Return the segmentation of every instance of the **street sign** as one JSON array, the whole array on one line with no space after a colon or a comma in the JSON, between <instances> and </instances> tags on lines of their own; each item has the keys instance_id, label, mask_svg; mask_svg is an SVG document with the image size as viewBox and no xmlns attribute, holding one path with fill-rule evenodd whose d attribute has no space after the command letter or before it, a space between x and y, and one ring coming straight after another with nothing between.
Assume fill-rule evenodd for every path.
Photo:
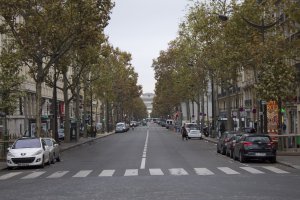
<instances>
[{"instance_id":1,"label":"street sign","mask_svg":"<svg viewBox=\"0 0 300 200\"><path fill-rule=\"evenodd\" d=\"M266 101L262 100L261 103L263 105L267 104Z\"/></svg>"}]
</instances>

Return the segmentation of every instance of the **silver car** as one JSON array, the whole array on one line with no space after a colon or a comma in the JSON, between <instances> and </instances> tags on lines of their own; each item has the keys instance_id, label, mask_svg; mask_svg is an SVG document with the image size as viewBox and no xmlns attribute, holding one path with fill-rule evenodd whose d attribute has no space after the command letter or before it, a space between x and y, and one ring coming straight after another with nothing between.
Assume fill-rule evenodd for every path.
<instances>
[{"instance_id":1,"label":"silver car","mask_svg":"<svg viewBox=\"0 0 300 200\"><path fill-rule=\"evenodd\" d=\"M50 161L53 165L57 160L59 162L61 160L60 155L60 148L58 143L52 138L43 138L46 143L46 144L49 148L50 156Z\"/></svg>"}]
</instances>

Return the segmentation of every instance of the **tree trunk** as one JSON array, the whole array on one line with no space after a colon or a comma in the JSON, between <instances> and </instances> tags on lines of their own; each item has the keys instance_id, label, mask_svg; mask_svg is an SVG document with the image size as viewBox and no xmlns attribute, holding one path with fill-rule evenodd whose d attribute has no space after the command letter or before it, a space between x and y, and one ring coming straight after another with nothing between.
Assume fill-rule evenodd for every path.
<instances>
[{"instance_id":1,"label":"tree trunk","mask_svg":"<svg viewBox=\"0 0 300 200\"><path fill-rule=\"evenodd\" d=\"M205 122L205 117L204 116L205 112L204 97L204 92L202 92L201 97L201 111L202 115L201 120L201 133L203 133L203 130Z\"/></svg>"},{"instance_id":2,"label":"tree trunk","mask_svg":"<svg viewBox=\"0 0 300 200\"><path fill-rule=\"evenodd\" d=\"M87 110L87 82L85 79L84 84L84 88L83 93L84 91L83 104L83 117L82 121L84 129L83 136L84 137L86 138L87 136L87 125L86 121L87 115L86 116Z\"/></svg>"},{"instance_id":3,"label":"tree trunk","mask_svg":"<svg viewBox=\"0 0 300 200\"><path fill-rule=\"evenodd\" d=\"M75 110L76 126L76 140L78 140L80 131L80 113L79 108L80 110L80 104L79 106L80 102L79 100L80 98L80 88L78 85L76 88L76 99Z\"/></svg>"},{"instance_id":4,"label":"tree trunk","mask_svg":"<svg viewBox=\"0 0 300 200\"><path fill-rule=\"evenodd\" d=\"M36 116L36 132L35 136L38 137L42 136L41 118L42 114L42 108L41 104L42 100L42 93L41 95L42 89L42 83L41 81L37 81L36 84L36 114L35 112Z\"/></svg>"},{"instance_id":5,"label":"tree trunk","mask_svg":"<svg viewBox=\"0 0 300 200\"><path fill-rule=\"evenodd\" d=\"M64 141L66 142L70 142L70 118L69 107L70 101L69 103L68 88L68 81L66 75L67 74L64 74L63 79L63 93L64 97L65 111L65 115L64 120L65 118L64 127L64 136L65 134Z\"/></svg>"}]
</instances>

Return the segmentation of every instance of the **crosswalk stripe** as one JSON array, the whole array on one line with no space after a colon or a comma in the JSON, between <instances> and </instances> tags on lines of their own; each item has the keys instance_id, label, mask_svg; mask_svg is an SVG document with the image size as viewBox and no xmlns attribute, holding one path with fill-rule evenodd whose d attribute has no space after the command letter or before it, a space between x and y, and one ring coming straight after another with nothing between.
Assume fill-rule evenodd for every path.
<instances>
[{"instance_id":1,"label":"crosswalk stripe","mask_svg":"<svg viewBox=\"0 0 300 200\"><path fill-rule=\"evenodd\" d=\"M240 173L236 171L231 169L232 168L226 167L219 167L217 168L225 173L230 175L235 174L240 174Z\"/></svg>"},{"instance_id":2,"label":"crosswalk stripe","mask_svg":"<svg viewBox=\"0 0 300 200\"><path fill-rule=\"evenodd\" d=\"M164 175L164 174L161 169L157 168L153 168L155 169L149 169L150 175Z\"/></svg>"},{"instance_id":3,"label":"crosswalk stripe","mask_svg":"<svg viewBox=\"0 0 300 200\"><path fill-rule=\"evenodd\" d=\"M63 176L69 172L70 171L60 171L56 172L46 178L59 178Z\"/></svg>"},{"instance_id":4,"label":"crosswalk stripe","mask_svg":"<svg viewBox=\"0 0 300 200\"><path fill-rule=\"evenodd\" d=\"M33 179L38 177L47 172L43 171L39 171L41 172L34 172L26 176L22 177L22 179Z\"/></svg>"},{"instance_id":5,"label":"crosswalk stripe","mask_svg":"<svg viewBox=\"0 0 300 200\"><path fill-rule=\"evenodd\" d=\"M275 167L271 166L263 166L263 168L264 168L271 171L275 173L281 174L285 174L290 172L285 171Z\"/></svg>"},{"instance_id":6,"label":"crosswalk stripe","mask_svg":"<svg viewBox=\"0 0 300 200\"><path fill-rule=\"evenodd\" d=\"M20 174L23 172L13 172L0 176L0 180L5 180Z\"/></svg>"},{"instance_id":7,"label":"crosswalk stripe","mask_svg":"<svg viewBox=\"0 0 300 200\"><path fill-rule=\"evenodd\" d=\"M173 169L169 169L170 174L173 175L188 175L188 172L186 171L182 168L171 168Z\"/></svg>"},{"instance_id":8,"label":"crosswalk stripe","mask_svg":"<svg viewBox=\"0 0 300 200\"><path fill-rule=\"evenodd\" d=\"M82 170L80 171L72 177L80 177L78 178L82 177L85 177L89 175L92 171L93 170Z\"/></svg>"},{"instance_id":9,"label":"crosswalk stripe","mask_svg":"<svg viewBox=\"0 0 300 200\"><path fill-rule=\"evenodd\" d=\"M194 168L195 171L197 175L213 175L214 173L206 168Z\"/></svg>"},{"instance_id":10,"label":"crosswalk stripe","mask_svg":"<svg viewBox=\"0 0 300 200\"><path fill-rule=\"evenodd\" d=\"M265 173L261 171L251 167L240 167L240 168L253 174L263 174Z\"/></svg>"},{"instance_id":11,"label":"crosswalk stripe","mask_svg":"<svg viewBox=\"0 0 300 200\"><path fill-rule=\"evenodd\" d=\"M106 177L113 176L113 175L115 171L116 170L104 170L98 175L101 177Z\"/></svg>"},{"instance_id":12,"label":"crosswalk stripe","mask_svg":"<svg viewBox=\"0 0 300 200\"><path fill-rule=\"evenodd\" d=\"M124 176L137 176L138 174L138 169L126 169Z\"/></svg>"}]
</instances>

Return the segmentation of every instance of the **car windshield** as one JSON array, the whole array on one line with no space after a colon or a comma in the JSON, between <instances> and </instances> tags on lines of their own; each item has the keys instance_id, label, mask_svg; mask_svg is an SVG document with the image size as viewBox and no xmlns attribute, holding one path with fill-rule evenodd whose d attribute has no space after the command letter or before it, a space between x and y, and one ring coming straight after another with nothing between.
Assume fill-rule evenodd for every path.
<instances>
[{"instance_id":1,"label":"car windshield","mask_svg":"<svg viewBox=\"0 0 300 200\"><path fill-rule=\"evenodd\" d=\"M123 127L125 125L123 124L117 124L117 127Z\"/></svg>"},{"instance_id":2,"label":"car windshield","mask_svg":"<svg viewBox=\"0 0 300 200\"><path fill-rule=\"evenodd\" d=\"M12 148L14 149L29 148L39 148L41 147L41 143L39 139L19 139L21 140L17 140L13 146Z\"/></svg>"},{"instance_id":3,"label":"car windshield","mask_svg":"<svg viewBox=\"0 0 300 200\"><path fill-rule=\"evenodd\" d=\"M53 143L52 143L51 139L44 139L47 145L48 146L52 146Z\"/></svg>"},{"instance_id":4,"label":"car windshield","mask_svg":"<svg viewBox=\"0 0 300 200\"><path fill-rule=\"evenodd\" d=\"M267 143L270 142L270 138L265 136L257 136L253 137L248 137L247 136L246 141L253 142L263 142Z\"/></svg>"}]
</instances>

